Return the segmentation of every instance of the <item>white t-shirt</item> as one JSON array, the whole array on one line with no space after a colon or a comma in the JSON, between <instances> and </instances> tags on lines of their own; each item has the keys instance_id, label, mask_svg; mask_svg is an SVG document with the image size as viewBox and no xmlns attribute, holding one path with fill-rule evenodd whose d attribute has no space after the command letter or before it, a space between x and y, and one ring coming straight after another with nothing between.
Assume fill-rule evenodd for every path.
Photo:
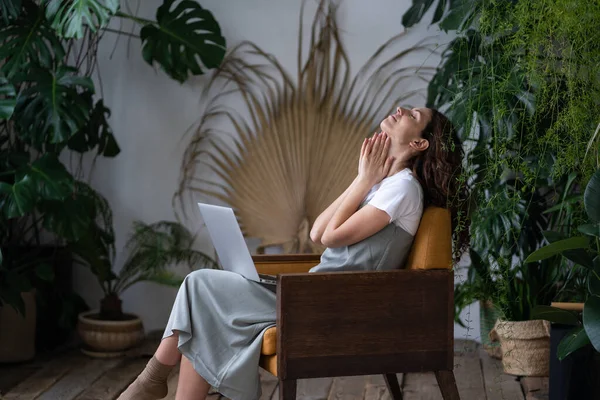
<instances>
[{"instance_id":1,"label":"white t-shirt","mask_svg":"<svg viewBox=\"0 0 600 400\"><path fill-rule=\"evenodd\" d=\"M417 232L423 211L424 197L422 188L419 182L413 175L411 170L407 168L391 176L384 179L370 190L363 202L365 202L387 213L390 217L390 223L394 223L409 233L414 236Z\"/></svg>"}]
</instances>

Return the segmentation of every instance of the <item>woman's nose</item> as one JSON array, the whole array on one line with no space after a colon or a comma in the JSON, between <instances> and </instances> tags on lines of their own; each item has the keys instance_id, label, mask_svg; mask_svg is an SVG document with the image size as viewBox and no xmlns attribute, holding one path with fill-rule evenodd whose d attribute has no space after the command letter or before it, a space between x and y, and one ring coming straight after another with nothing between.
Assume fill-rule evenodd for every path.
<instances>
[{"instance_id":1,"label":"woman's nose","mask_svg":"<svg viewBox=\"0 0 600 400\"><path fill-rule=\"evenodd\" d=\"M402 116L403 113L403 109L399 107L397 107L397 114L400 114Z\"/></svg>"}]
</instances>

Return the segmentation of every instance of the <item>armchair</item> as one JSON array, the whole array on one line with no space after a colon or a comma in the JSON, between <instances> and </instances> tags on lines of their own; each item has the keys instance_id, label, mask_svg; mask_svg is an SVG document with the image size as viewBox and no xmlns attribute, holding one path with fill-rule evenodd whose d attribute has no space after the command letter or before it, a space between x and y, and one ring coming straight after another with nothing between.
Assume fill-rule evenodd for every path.
<instances>
[{"instance_id":1,"label":"armchair","mask_svg":"<svg viewBox=\"0 0 600 400\"><path fill-rule=\"evenodd\" d=\"M278 275L276 326L268 329L264 332L260 366L279 378L281 400L296 399L296 379L341 376L383 374L393 400L402 399L402 392L395 373L434 371L444 400L459 400L453 369L453 277L451 257L451 224L448 210L429 206L424 213L409 256L405 269L377 272L342 272L306 273L319 262L319 255L263 255L253 256L258 272Z\"/></svg>"}]
</instances>

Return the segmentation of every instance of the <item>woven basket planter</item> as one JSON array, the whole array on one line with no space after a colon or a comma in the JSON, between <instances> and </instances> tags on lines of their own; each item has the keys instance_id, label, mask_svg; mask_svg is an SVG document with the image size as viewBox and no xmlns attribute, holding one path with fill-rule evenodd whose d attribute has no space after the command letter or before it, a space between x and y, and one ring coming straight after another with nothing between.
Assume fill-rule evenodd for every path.
<instances>
[{"instance_id":1,"label":"woven basket planter","mask_svg":"<svg viewBox=\"0 0 600 400\"><path fill-rule=\"evenodd\" d=\"M520 376L549 376L550 352L550 322L542 320L520 321L504 321L498 320L490 333L490 336L496 335L499 338L502 351L502 359L504 372L508 374Z\"/></svg>"},{"instance_id":2,"label":"woven basket planter","mask_svg":"<svg viewBox=\"0 0 600 400\"><path fill-rule=\"evenodd\" d=\"M129 319L122 321L106 321L98 319L98 311L89 311L80 314L77 329L80 336L84 344L82 350L85 354L96 357L116 357L122 355L124 351L139 344L144 339L144 328L142 322L136 315L124 314Z\"/></svg>"}]
</instances>

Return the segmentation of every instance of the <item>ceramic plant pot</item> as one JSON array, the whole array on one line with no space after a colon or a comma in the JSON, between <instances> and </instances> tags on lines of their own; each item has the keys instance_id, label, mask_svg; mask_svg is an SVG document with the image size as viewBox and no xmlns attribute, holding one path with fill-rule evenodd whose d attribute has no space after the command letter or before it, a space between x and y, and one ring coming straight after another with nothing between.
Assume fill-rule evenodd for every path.
<instances>
[{"instance_id":1,"label":"ceramic plant pot","mask_svg":"<svg viewBox=\"0 0 600 400\"><path fill-rule=\"evenodd\" d=\"M99 319L99 312L96 310L82 313L79 315L78 326L78 332L84 344L82 351L86 354L96 357L114 357L122 355L124 351L138 345L144 338L144 328L140 318L131 314L124 314L125 319L119 321L103 320Z\"/></svg>"}]
</instances>

